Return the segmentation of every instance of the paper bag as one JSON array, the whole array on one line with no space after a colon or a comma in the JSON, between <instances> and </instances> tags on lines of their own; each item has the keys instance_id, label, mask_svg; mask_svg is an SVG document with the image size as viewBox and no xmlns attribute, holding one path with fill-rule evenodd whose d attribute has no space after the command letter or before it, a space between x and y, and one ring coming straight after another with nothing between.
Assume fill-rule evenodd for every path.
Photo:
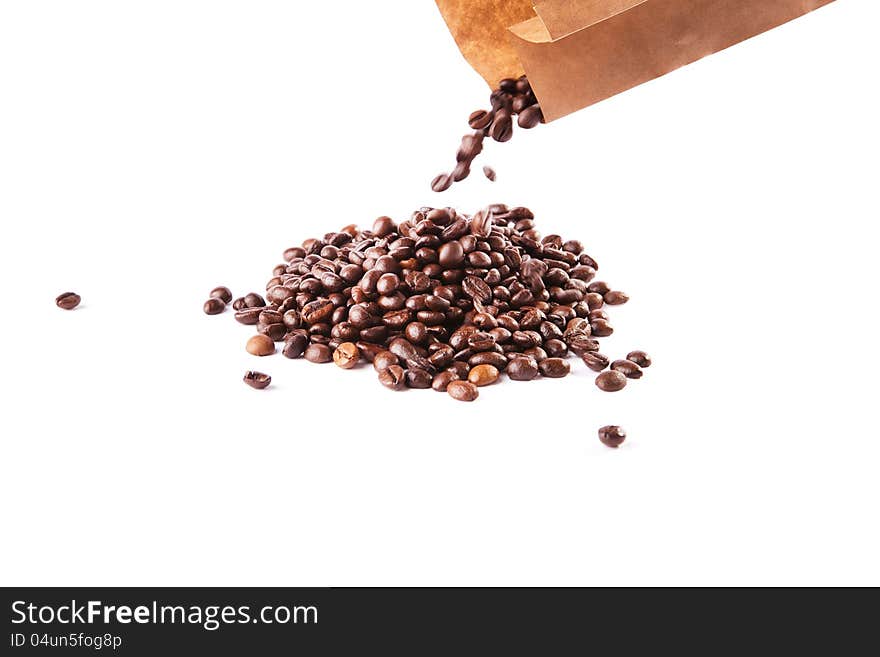
<instances>
[{"instance_id":1,"label":"paper bag","mask_svg":"<svg viewBox=\"0 0 880 657\"><path fill-rule=\"evenodd\" d=\"M780 25L833 1L829 0L435 0L463 55L493 89L501 78L527 75L547 122L614 95Z\"/></svg>"}]
</instances>

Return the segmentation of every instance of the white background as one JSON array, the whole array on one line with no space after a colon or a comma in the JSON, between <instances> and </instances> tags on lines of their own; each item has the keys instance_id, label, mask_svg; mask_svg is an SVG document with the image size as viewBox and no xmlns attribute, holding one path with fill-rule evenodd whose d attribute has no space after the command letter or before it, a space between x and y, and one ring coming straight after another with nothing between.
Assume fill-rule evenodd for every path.
<instances>
[{"instance_id":1,"label":"white background","mask_svg":"<svg viewBox=\"0 0 880 657\"><path fill-rule=\"evenodd\" d=\"M845 0L587 110L486 148L484 160L499 171L495 185L476 174L441 197L428 190L431 177L451 167L468 112L486 104L488 89L461 58L433 2L27 1L0 3L0 219L2 451L0 455L0 582L9 585L394 585L879 584L877 370L878 64L878 2ZM259 360L243 351L251 329L200 310L214 285L260 291L284 248L352 222L368 224L381 213L400 219L422 204L454 204L466 213L495 201L531 206L544 230L583 240L607 279L633 299L611 315L618 332L604 343L612 358L644 347L656 360L644 378L617 394L600 393L580 363L569 379L483 388L477 404L461 404L432 391L387 392L368 369L349 372L276 357ZM625 425L630 439L617 452L600 445L595 430L608 422ZM258 393L240 382L249 367L271 373L273 386ZM69 288L84 298L75 312L57 310L53 298Z\"/></svg>"}]
</instances>

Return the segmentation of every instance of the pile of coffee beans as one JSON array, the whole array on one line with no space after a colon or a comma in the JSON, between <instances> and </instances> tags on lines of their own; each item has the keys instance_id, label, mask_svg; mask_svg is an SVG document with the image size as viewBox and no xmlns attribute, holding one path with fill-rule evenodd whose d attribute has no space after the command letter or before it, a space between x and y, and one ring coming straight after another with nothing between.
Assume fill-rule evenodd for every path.
<instances>
[{"instance_id":1,"label":"pile of coffee beans","mask_svg":"<svg viewBox=\"0 0 880 657\"><path fill-rule=\"evenodd\" d=\"M530 209L494 204L468 217L451 208L421 208L400 224L383 215L366 231L351 225L287 249L267 284L265 298L255 292L231 301L236 321L257 327L245 348L256 357L274 354L280 342L282 356L335 364L346 371L365 361L372 364L382 385L390 389L431 388L461 401L475 401L481 387L497 383L505 372L512 381L566 377L570 371L569 355L575 355L598 374L596 385L607 392L620 390L632 379L640 378L651 359L642 351L633 351L624 359L613 361L600 352L599 340L613 333L607 307L627 302L628 296L595 279L599 266L579 242L553 234L541 236ZM221 312L232 296L227 288L216 288L206 303L205 313ZM245 380L251 386L269 378L252 373Z\"/></svg>"},{"instance_id":2,"label":"pile of coffee beans","mask_svg":"<svg viewBox=\"0 0 880 657\"><path fill-rule=\"evenodd\" d=\"M447 190L452 184L468 177L473 161L482 152L484 138L488 136L498 142L505 142L510 140L513 134L513 118L516 117L519 128L530 129L543 122L543 113L525 75L518 79L508 78L501 80L497 88L490 95L490 109L486 110L482 109L474 111L469 117L468 122L474 132L466 134L462 139L457 155L457 164L451 173L443 173L434 178L431 185L433 191L440 192ZM496 172L489 167L483 167L484 174L491 182L496 179Z\"/></svg>"}]
</instances>

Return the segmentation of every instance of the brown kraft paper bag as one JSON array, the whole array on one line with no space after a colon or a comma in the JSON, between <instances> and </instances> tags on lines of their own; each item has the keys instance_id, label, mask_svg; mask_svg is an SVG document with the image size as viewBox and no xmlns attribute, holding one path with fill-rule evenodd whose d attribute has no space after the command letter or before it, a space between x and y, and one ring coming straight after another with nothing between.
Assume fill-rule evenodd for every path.
<instances>
[{"instance_id":1,"label":"brown kraft paper bag","mask_svg":"<svg viewBox=\"0 0 880 657\"><path fill-rule=\"evenodd\" d=\"M526 74L548 122L648 81L780 25L829 3L834 0L435 0L464 57L493 89L502 78Z\"/></svg>"}]
</instances>

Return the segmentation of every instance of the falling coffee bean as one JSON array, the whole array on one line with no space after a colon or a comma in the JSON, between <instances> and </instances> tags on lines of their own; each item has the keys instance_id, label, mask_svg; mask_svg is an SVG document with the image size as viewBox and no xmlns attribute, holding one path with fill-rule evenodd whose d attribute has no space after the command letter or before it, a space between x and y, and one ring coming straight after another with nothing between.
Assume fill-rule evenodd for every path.
<instances>
[{"instance_id":1,"label":"falling coffee bean","mask_svg":"<svg viewBox=\"0 0 880 657\"><path fill-rule=\"evenodd\" d=\"M246 384L253 388L260 390L265 389L271 382L271 378L269 375L259 372L253 371L249 371L244 374L243 380Z\"/></svg>"},{"instance_id":2,"label":"falling coffee bean","mask_svg":"<svg viewBox=\"0 0 880 657\"><path fill-rule=\"evenodd\" d=\"M492 182L496 181L497 175L495 171L492 167L487 166L483 166L482 170L486 178Z\"/></svg>"},{"instance_id":3,"label":"falling coffee bean","mask_svg":"<svg viewBox=\"0 0 880 657\"><path fill-rule=\"evenodd\" d=\"M81 301L81 297L77 294L73 292L65 292L57 297L55 302L58 307L65 310L71 310L77 307Z\"/></svg>"},{"instance_id":4,"label":"falling coffee bean","mask_svg":"<svg viewBox=\"0 0 880 657\"><path fill-rule=\"evenodd\" d=\"M611 448L617 448L625 441L626 433L622 427L614 425L609 425L599 429L598 433L600 441L605 445Z\"/></svg>"}]
</instances>

